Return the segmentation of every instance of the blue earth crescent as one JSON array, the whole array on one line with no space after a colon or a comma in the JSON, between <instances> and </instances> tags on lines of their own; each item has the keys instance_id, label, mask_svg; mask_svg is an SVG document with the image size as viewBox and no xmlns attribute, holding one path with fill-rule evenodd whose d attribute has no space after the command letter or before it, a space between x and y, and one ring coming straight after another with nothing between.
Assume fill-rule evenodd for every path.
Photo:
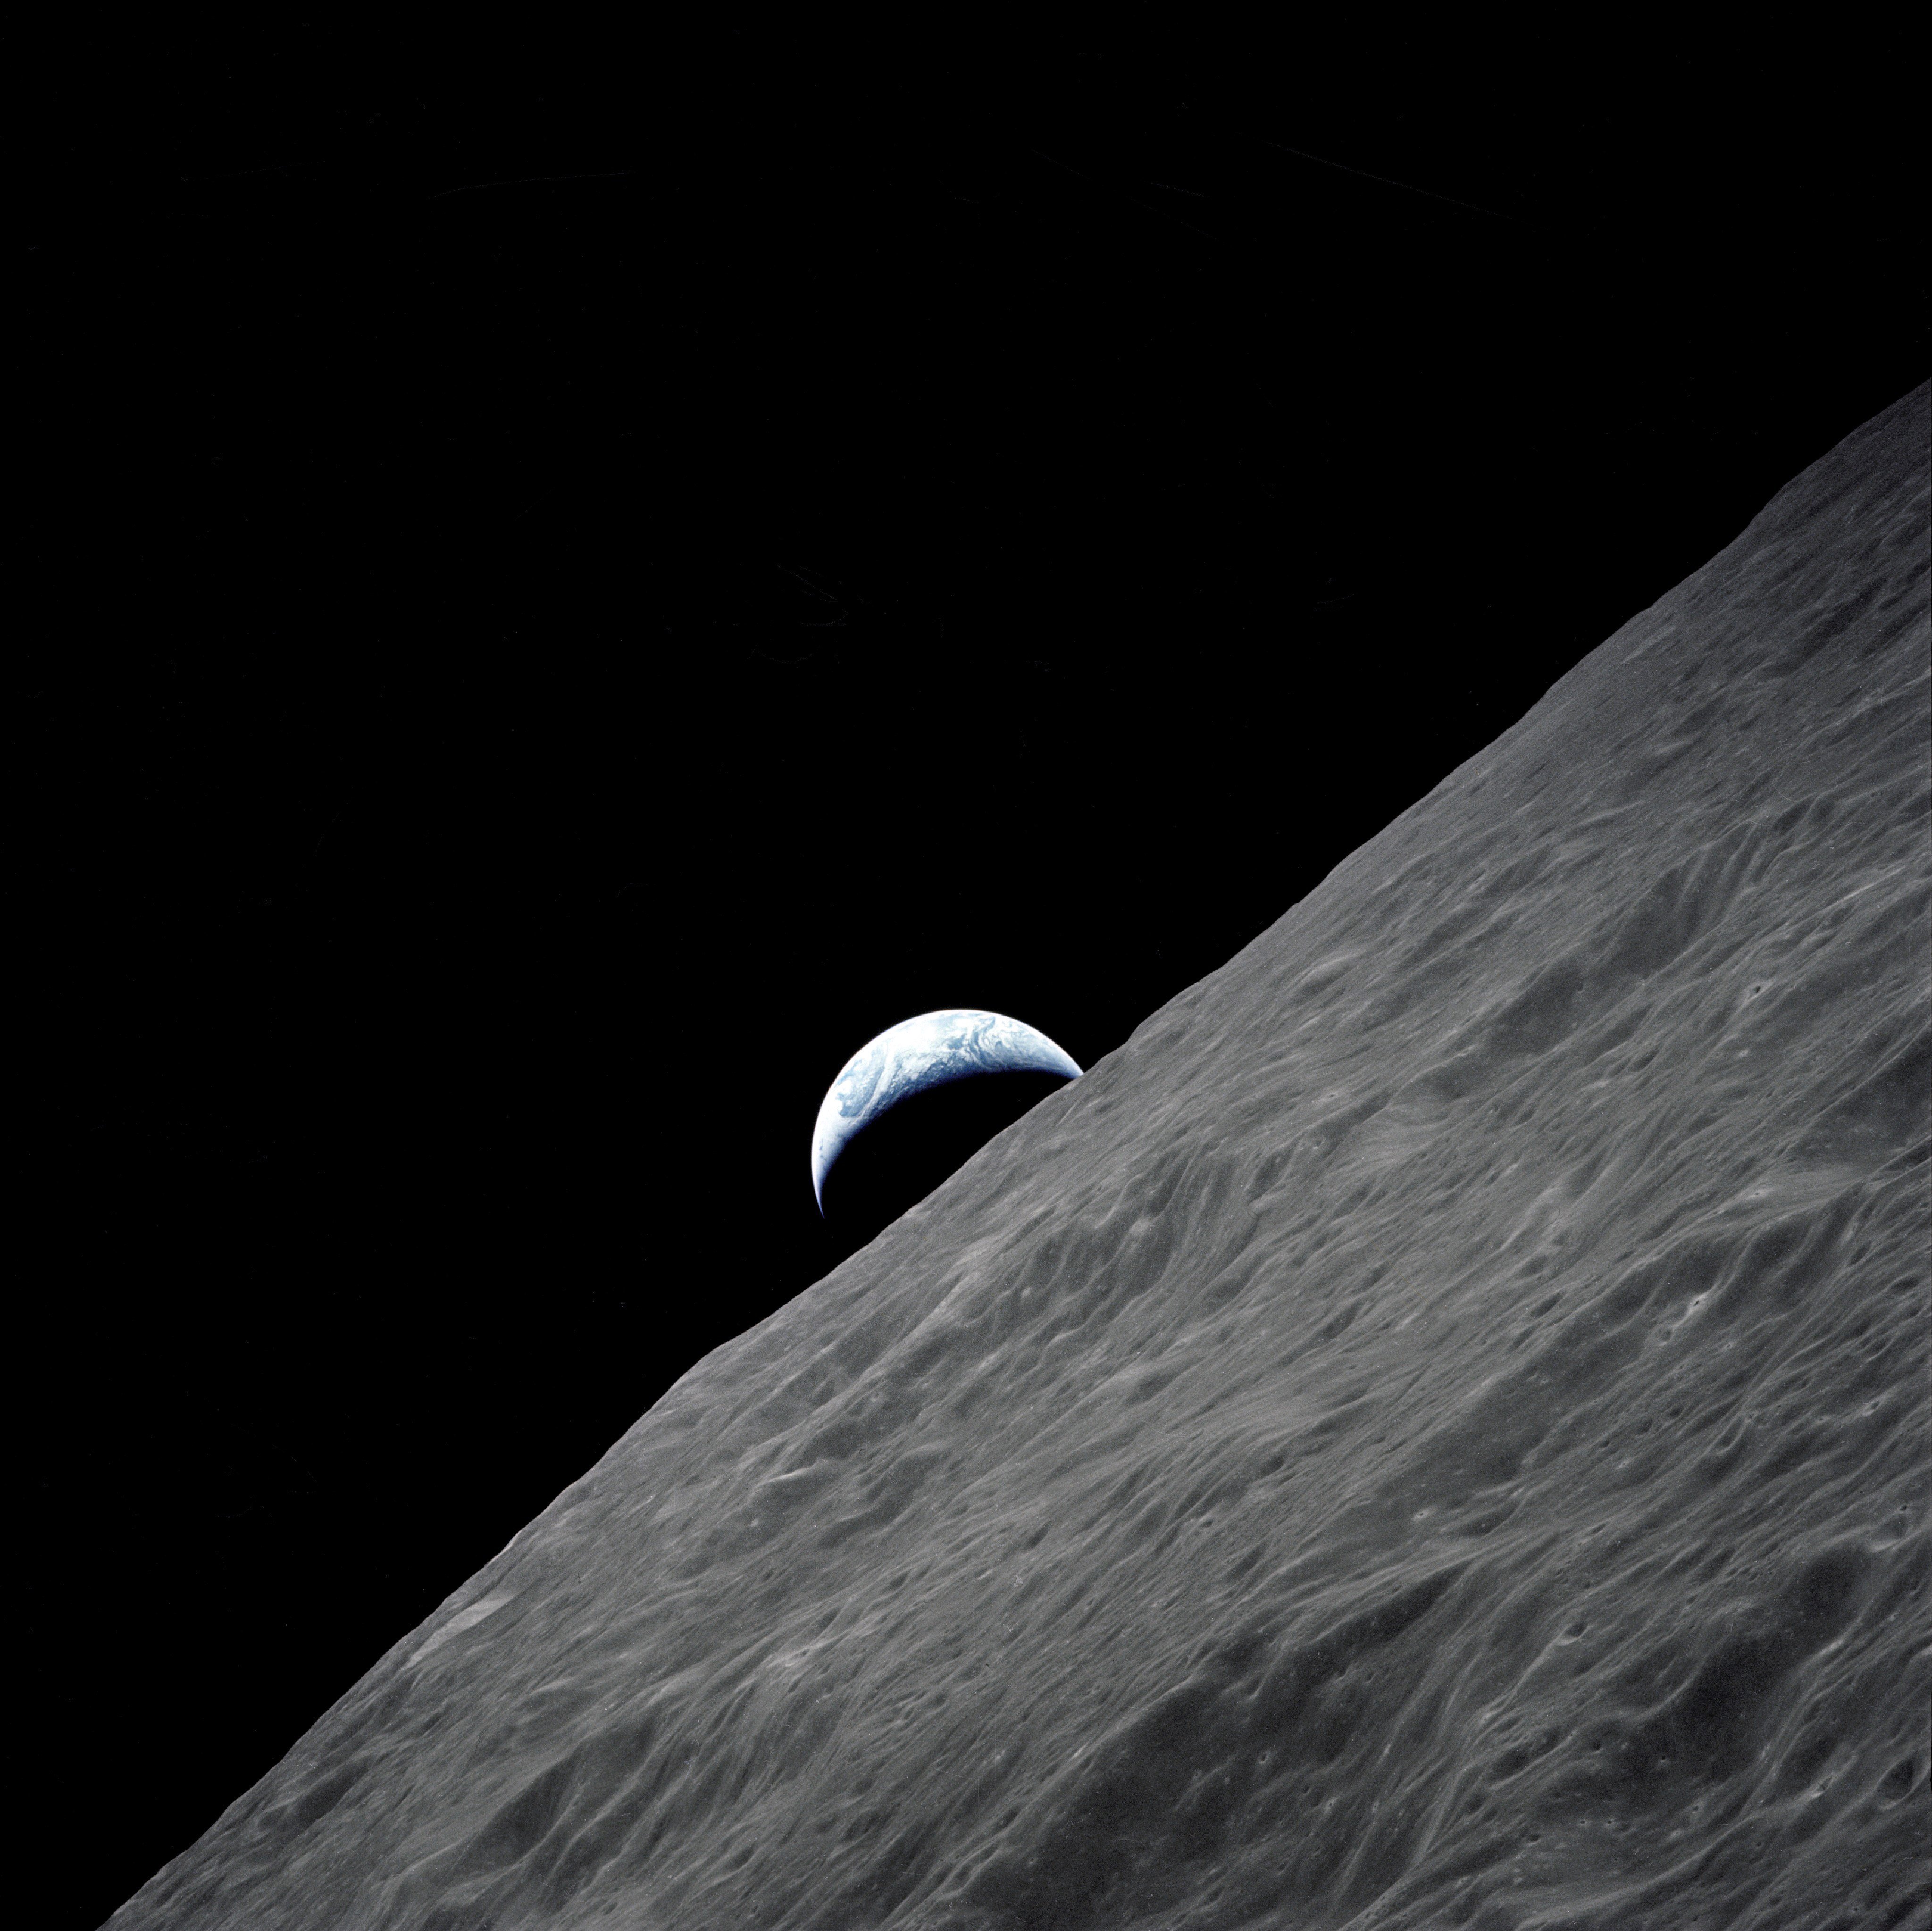
<instances>
[{"instance_id":1,"label":"blue earth crescent","mask_svg":"<svg viewBox=\"0 0 1932 1931\"><path fill-rule=\"evenodd\" d=\"M1082 1070L1064 1050L1032 1027L998 1014L974 1009L949 1009L927 1013L902 1021L879 1035L853 1056L832 1083L819 1108L812 1137L812 1171L814 1194L823 1211L823 1189L826 1174L850 1138L903 1099L949 1082L980 1073L1036 1070L1078 1078Z\"/></svg>"}]
</instances>

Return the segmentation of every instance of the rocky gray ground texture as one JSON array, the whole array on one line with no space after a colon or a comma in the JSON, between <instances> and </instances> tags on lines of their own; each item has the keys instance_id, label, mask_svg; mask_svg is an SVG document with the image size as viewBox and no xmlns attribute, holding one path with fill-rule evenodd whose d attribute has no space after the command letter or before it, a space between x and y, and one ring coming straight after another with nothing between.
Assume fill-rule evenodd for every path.
<instances>
[{"instance_id":1,"label":"rocky gray ground texture","mask_svg":"<svg viewBox=\"0 0 1932 1931\"><path fill-rule=\"evenodd\" d=\"M830 1277L696 1368L112 1921L127 1927L1061 1927L1927 1925L1928 823L1928 391L1922 388L1849 438L1780 493L1735 543L1592 654L1514 727L1357 852L1263 935L1027 1116ZM1283 757L1312 721L1280 720Z\"/></svg>"}]
</instances>

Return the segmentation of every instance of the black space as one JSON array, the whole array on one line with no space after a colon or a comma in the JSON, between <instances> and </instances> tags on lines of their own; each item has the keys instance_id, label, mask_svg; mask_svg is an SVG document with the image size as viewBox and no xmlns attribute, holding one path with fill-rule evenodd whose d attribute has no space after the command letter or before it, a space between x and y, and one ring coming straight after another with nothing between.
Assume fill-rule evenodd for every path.
<instances>
[{"instance_id":1,"label":"black space","mask_svg":"<svg viewBox=\"0 0 1932 1931\"><path fill-rule=\"evenodd\" d=\"M887 1024L946 1004L1010 1012L1091 1064L1520 715L1574 661L1731 538L1784 481L1928 372L1924 256L1903 43L1797 48L1782 66L1582 40L1176 45L1166 32L888 46L723 27L686 43L358 40L322 26L206 48L63 44L38 67L27 173L24 643L9 748L25 786L13 895L26 955L21 1324L30 1600L25 1831L59 1890L41 1921L91 1925L208 1825L334 1699L603 1451L685 1368L818 1278L844 1251L813 1204L807 1150L818 1099L847 1056Z\"/></svg>"}]
</instances>

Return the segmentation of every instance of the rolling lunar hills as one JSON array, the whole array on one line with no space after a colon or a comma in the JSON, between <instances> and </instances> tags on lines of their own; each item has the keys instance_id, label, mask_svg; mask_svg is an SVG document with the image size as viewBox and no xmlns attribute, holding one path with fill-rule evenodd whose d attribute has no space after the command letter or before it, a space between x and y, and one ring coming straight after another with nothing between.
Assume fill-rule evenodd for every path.
<instances>
[{"instance_id":1,"label":"rolling lunar hills","mask_svg":"<svg viewBox=\"0 0 1932 1931\"><path fill-rule=\"evenodd\" d=\"M826 1279L698 1366L111 1921L116 1927L1924 1927L1932 1923L1928 1846L1928 784L1927 389L1862 427L1783 490L1733 544L1594 651L1514 727L1350 857L1268 931L1018 1122Z\"/></svg>"}]
</instances>

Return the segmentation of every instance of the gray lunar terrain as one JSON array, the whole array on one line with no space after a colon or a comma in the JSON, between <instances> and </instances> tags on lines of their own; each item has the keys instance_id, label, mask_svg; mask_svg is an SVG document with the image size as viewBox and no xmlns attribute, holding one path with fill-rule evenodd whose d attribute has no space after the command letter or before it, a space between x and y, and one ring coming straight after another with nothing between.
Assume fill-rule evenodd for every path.
<instances>
[{"instance_id":1,"label":"gray lunar terrain","mask_svg":"<svg viewBox=\"0 0 1932 1931\"><path fill-rule=\"evenodd\" d=\"M1347 859L1300 904L804 1295L701 1363L112 1919L115 1926L274 1927L1927 1927L1928 1840L1928 390L1862 427L1783 490L1733 544L1590 655L1517 724Z\"/></svg>"}]
</instances>

